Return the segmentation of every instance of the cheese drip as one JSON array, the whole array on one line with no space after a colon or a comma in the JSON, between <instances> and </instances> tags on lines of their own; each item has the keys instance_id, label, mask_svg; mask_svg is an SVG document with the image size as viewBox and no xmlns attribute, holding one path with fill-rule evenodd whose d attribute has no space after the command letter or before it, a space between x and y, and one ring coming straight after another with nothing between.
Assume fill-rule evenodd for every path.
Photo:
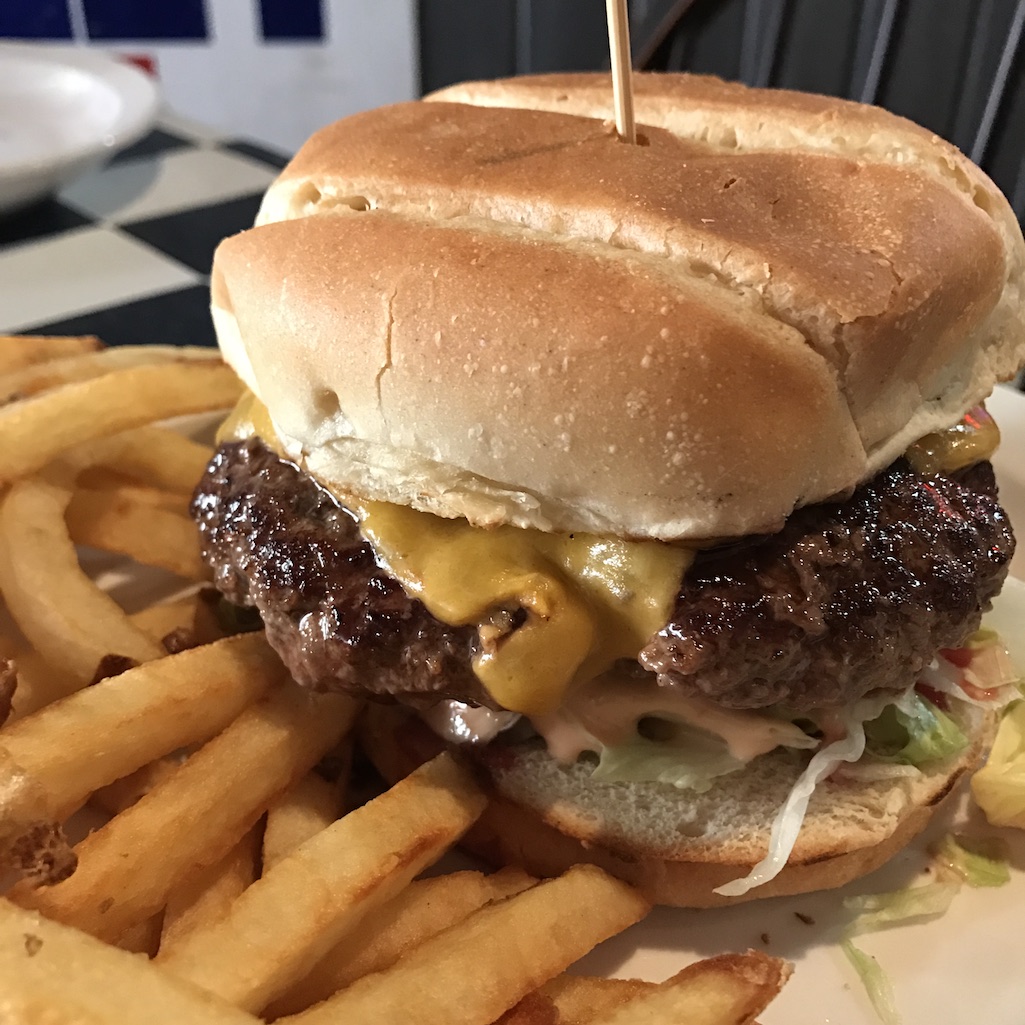
<instances>
[{"instance_id":1,"label":"cheese drip","mask_svg":"<svg viewBox=\"0 0 1025 1025\"><path fill-rule=\"evenodd\" d=\"M917 472L925 474L950 473L992 457L1000 442L999 428L982 405L969 411L961 421L946 430L926 435L908 449L906 457Z\"/></svg>"},{"instance_id":2,"label":"cheese drip","mask_svg":"<svg viewBox=\"0 0 1025 1025\"><path fill-rule=\"evenodd\" d=\"M487 691L506 709L530 715L550 714L561 704L570 687L605 673L617 659L635 659L647 640L667 623L684 572L694 557L691 549L655 541L635 541L585 534L551 534L508 526L491 529L473 527L466 520L446 519L392 503L353 501L350 496L335 494L359 519L361 532L374 549L378 562L438 619L452 626L476 625L482 643L473 668ZM257 435L280 455L281 445L267 410L250 392L244 396L218 432L218 443Z\"/></svg>"},{"instance_id":3,"label":"cheese drip","mask_svg":"<svg viewBox=\"0 0 1025 1025\"><path fill-rule=\"evenodd\" d=\"M572 683L590 680L609 669L618 658L635 659L642 647L668 620L684 572L693 557L689 549L652 541L635 542L586 534L558 535L506 526L488 530L388 503L366 502L355 510L381 564L439 620L454 625L476 625L483 641L473 669L487 690L504 708L529 715L544 715L559 707ZM522 608L527 620L508 633L502 623Z\"/></svg>"}]
</instances>

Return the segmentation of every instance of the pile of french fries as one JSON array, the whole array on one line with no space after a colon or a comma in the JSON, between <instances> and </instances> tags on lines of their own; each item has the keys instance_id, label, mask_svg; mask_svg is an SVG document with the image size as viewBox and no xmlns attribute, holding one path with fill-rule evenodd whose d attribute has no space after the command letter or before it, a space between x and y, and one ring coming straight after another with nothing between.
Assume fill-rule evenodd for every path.
<instances>
[{"instance_id":1,"label":"pile of french fries","mask_svg":"<svg viewBox=\"0 0 1025 1025\"><path fill-rule=\"evenodd\" d=\"M0 902L0 1021L15 1023L233 1023L254 1022L505 1025L660 1022L724 1025L752 1022L785 982L790 967L759 952L711 958L660 984L573 976L565 970L600 942L643 918L650 906L639 893L590 866L541 882L516 869L423 876L478 818L488 800L465 765L444 754L362 806L351 808L344 768L358 703L341 695L314 695L295 686L259 632L224 636L202 587L208 575L187 510L188 496L212 452L159 422L230 408L240 391L234 376L212 353L149 347L107 350L90 338L0 338L0 698L0 863L10 884ZM129 614L82 569L82 547L123 555L127 566L169 573L179 595Z\"/></svg>"}]
</instances>

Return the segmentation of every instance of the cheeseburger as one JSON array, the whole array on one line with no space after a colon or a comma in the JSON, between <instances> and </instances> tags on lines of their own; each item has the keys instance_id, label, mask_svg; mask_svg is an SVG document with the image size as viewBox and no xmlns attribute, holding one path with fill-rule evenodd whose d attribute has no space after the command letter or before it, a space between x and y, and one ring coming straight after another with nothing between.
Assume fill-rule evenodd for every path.
<instances>
[{"instance_id":1,"label":"cheeseburger","mask_svg":"<svg viewBox=\"0 0 1025 1025\"><path fill-rule=\"evenodd\" d=\"M999 436L981 403L1023 363L1023 238L1009 206L989 179L950 145L905 120L857 103L679 75L636 75L637 146L622 143L606 120L612 96L608 77L573 74L473 84L349 118L315 133L267 192L255 227L223 242L215 258L211 298L221 349L249 390L227 422L193 504L207 558L226 597L261 612L269 638L300 684L373 698L365 732L371 755L387 776L402 775L446 743L462 746L492 790L493 805L468 840L481 854L546 873L589 859L632 881L666 904L699 905L838 885L881 864L924 826L937 803L980 756L1013 677L998 641L978 627L1004 580L1015 543L988 462Z\"/></svg>"}]
</instances>

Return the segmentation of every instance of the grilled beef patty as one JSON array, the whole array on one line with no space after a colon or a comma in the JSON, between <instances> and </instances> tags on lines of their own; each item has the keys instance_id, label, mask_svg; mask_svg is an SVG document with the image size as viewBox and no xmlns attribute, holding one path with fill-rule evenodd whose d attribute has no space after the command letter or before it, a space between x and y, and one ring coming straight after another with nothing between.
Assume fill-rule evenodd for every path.
<instances>
[{"instance_id":1,"label":"grilled beef patty","mask_svg":"<svg viewBox=\"0 0 1025 1025\"><path fill-rule=\"evenodd\" d=\"M800 509L777 536L702 553L685 576L672 619L642 650L639 661L665 683L736 708L757 708L781 702L794 711L845 704L878 687L904 689L939 648L959 646L978 626L983 609L1000 590L1015 546L1010 526L997 501L992 467L983 462L956 477L921 476L900 460L858 489L849 500ZM266 623L268 638L300 683L424 703L444 697L480 704L491 704L470 666L477 644L476 629L443 625L380 569L352 516L310 478L255 439L220 446L197 490L192 507L218 588L234 603L256 606Z\"/></svg>"},{"instance_id":2,"label":"grilled beef patty","mask_svg":"<svg viewBox=\"0 0 1025 1025\"><path fill-rule=\"evenodd\" d=\"M278 457L257 439L220 446L195 494L191 509L200 529L204 556L214 569L214 584L232 603L255 606L265 622L268 639L298 682L317 689L396 695L460 696L476 703L485 703L485 694L472 669L471 658L477 638L474 627L454 628L441 623L377 566L371 548L360 536L355 519L311 478Z\"/></svg>"},{"instance_id":3,"label":"grilled beef patty","mask_svg":"<svg viewBox=\"0 0 1025 1025\"><path fill-rule=\"evenodd\" d=\"M919 476L902 459L856 490L850 500L805 508L792 514L781 532L742 550L713 552L699 558L687 573L671 620L640 653L640 663L674 684L733 708L755 708L780 703L796 711L845 703L879 688L905 689L939 649L958 647L979 625L982 613L1002 587L1016 543L1006 515L998 503L992 465L979 463L955 478Z\"/></svg>"}]
</instances>

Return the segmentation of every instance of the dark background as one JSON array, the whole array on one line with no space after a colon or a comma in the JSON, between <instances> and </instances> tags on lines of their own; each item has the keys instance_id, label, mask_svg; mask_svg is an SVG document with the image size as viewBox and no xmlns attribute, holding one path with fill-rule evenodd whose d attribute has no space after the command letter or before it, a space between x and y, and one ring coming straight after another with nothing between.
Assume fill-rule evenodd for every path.
<instances>
[{"instance_id":1,"label":"dark background","mask_svg":"<svg viewBox=\"0 0 1025 1025\"><path fill-rule=\"evenodd\" d=\"M954 142L987 170L1010 199L1020 220L1025 216L1025 58L1022 45L1025 0L689 0L632 0L630 6L635 67L706 72L756 85L770 85L839 95L876 103L915 120ZM604 0L420 0L421 78L424 92L461 80L557 70L585 70L609 67Z\"/></svg>"}]
</instances>

